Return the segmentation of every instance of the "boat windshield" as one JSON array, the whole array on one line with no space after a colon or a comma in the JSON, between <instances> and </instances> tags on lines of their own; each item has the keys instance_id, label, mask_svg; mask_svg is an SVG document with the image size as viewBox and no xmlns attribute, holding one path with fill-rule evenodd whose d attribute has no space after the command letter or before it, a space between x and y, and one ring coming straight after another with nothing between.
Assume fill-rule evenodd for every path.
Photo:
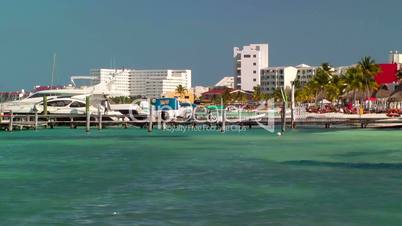
<instances>
[{"instance_id":1,"label":"boat windshield","mask_svg":"<svg viewBox=\"0 0 402 226\"><path fill-rule=\"evenodd\" d=\"M74 94L65 94L49 93L36 93L32 95L27 98L37 98L47 96L54 96L69 97L74 96Z\"/></svg>"}]
</instances>

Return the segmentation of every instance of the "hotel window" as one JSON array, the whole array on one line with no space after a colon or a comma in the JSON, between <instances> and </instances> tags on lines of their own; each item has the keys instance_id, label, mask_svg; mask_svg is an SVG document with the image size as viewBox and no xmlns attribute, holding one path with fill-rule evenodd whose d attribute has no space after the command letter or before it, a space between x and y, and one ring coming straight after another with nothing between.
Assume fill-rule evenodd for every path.
<instances>
[{"instance_id":1,"label":"hotel window","mask_svg":"<svg viewBox=\"0 0 402 226\"><path fill-rule=\"evenodd\" d=\"M256 71L254 69L253 74L256 74Z\"/></svg>"},{"instance_id":2,"label":"hotel window","mask_svg":"<svg viewBox=\"0 0 402 226\"><path fill-rule=\"evenodd\" d=\"M253 81L256 82L256 79L254 77Z\"/></svg>"},{"instance_id":3,"label":"hotel window","mask_svg":"<svg viewBox=\"0 0 402 226\"><path fill-rule=\"evenodd\" d=\"M256 55L253 55L254 58L256 58Z\"/></svg>"},{"instance_id":4,"label":"hotel window","mask_svg":"<svg viewBox=\"0 0 402 226\"><path fill-rule=\"evenodd\" d=\"M246 58L250 58L252 56L250 55L245 55L242 57Z\"/></svg>"},{"instance_id":5,"label":"hotel window","mask_svg":"<svg viewBox=\"0 0 402 226\"><path fill-rule=\"evenodd\" d=\"M256 63L254 61L253 65L256 66Z\"/></svg>"}]
</instances>

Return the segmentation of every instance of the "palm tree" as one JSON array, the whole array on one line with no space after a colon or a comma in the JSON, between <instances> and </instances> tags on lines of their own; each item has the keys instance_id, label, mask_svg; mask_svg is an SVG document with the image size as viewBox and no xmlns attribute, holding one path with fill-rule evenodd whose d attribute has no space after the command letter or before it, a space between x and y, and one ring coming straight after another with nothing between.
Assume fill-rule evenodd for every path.
<instances>
[{"instance_id":1,"label":"palm tree","mask_svg":"<svg viewBox=\"0 0 402 226\"><path fill-rule=\"evenodd\" d=\"M380 72L380 67L376 64L374 59L373 59L369 56L365 57L364 57L358 62L358 66L361 67L363 74L365 85L363 91L365 95L366 98L368 98L375 88L376 88L374 79L376 75Z\"/></svg>"},{"instance_id":2,"label":"palm tree","mask_svg":"<svg viewBox=\"0 0 402 226\"><path fill-rule=\"evenodd\" d=\"M219 96L214 94L211 99L211 103L214 104L216 104L220 103L221 100Z\"/></svg>"},{"instance_id":3,"label":"palm tree","mask_svg":"<svg viewBox=\"0 0 402 226\"><path fill-rule=\"evenodd\" d=\"M232 99L232 95L229 89L230 88L225 88L224 92L221 97L222 98L225 105L231 102L233 98Z\"/></svg>"},{"instance_id":4,"label":"palm tree","mask_svg":"<svg viewBox=\"0 0 402 226\"><path fill-rule=\"evenodd\" d=\"M359 66L353 67L348 69L344 77L344 81L345 85L346 86L345 91L350 92L352 92L353 96L353 102L356 102L357 95L360 94L360 97L363 92L364 92L365 88L365 78L364 76L362 67L358 65Z\"/></svg>"},{"instance_id":5,"label":"palm tree","mask_svg":"<svg viewBox=\"0 0 402 226\"><path fill-rule=\"evenodd\" d=\"M259 101L263 99L263 94L261 88L261 87L259 84L257 87L256 85L253 89L253 97L254 101L258 102Z\"/></svg>"},{"instance_id":6,"label":"palm tree","mask_svg":"<svg viewBox=\"0 0 402 226\"><path fill-rule=\"evenodd\" d=\"M325 94L325 86L331 82L329 81L333 78L332 73L330 65L327 63L323 63L320 68L318 68L315 75L309 83L310 89L315 92L315 103L317 104L319 95L320 96L324 96Z\"/></svg>"},{"instance_id":7,"label":"palm tree","mask_svg":"<svg viewBox=\"0 0 402 226\"><path fill-rule=\"evenodd\" d=\"M333 102L335 101L339 102L340 97L344 92L346 86L345 85L343 76L333 76L325 87L325 98Z\"/></svg>"},{"instance_id":8,"label":"palm tree","mask_svg":"<svg viewBox=\"0 0 402 226\"><path fill-rule=\"evenodd\" d=\"M295 93L295 98L297 102L305 103L306 102L310 102L314 101L315 97L314 93L316 92L312 91L308 85L307 85L300 89L297 89Z\"/></svg>"},{"instance_id":9,"label":"palm tree","mask_svg":"<svg viewBox=\"0 0 402 226\"><path fill-rule=\"evenodd\" d=\"M247 95L241 92L237 92L237 94L232 98L239 103L244 104L246 104L248 102L248 98Z\"/></svg>"},{"instance_id":10,"label":"palm tree","mask_svg":"<svg viewBox=\"0 0 402 226\"><path fill-rule=\"evenodd\" d=\"M321 64L321 70L322 68L325 72L330 73L331 73L332 68L328 62L325 62Z\"/></svg>"},{"instance_id":11,"label":"palm tree","mask_svg":"<svg viewBox=\"0 0 402 226\"><path fill-rule=\"evenodd\" d=\"M306 97L304 101L310 100L309 101L317 103L318 93L319 86L317 82L318 81L316 81L312 79L303 87L301 95L302 94L306 94L308 93L310 95L302 95ZM308 98L307 97L308 96L312 97L311 100Z\"/></svg>"},{"instance_id":12,"label":"palm tree","mask_svg":"<svg viewBox=\"0 0 402 226\"><path fill-rule=\"evenodd\" d=\"M271 95L275 102L278 102L283 99L282 96L281 88L276 88L272 94L273 95Z\"/></svg>"},{"instance_id":13,"label":"palm tree","mask_svg":"<svg viewBox=\"0 0 402 226\"><path fill-rule=\"evenodd\" d=\"M301 81L299 79L295 79L294 82L295 90L301 89L302 87Z\"/></svg>"},{"instance_id":14,"label":"palm tree","mask_svg":"<svg viewBox=\"0 0 402 226\"><path fill-rule=\"evenodd\" d=\"M358 65L362 67L363 72L365 76L374 77L379 71L379 66L374 62L376 61L369 56L367 56L362 58L361 59L358 63Z\"/></svg>"},{"instance_id":15,"label":"palm tree","mask_svg":"<svg viewBox=\"0 0 402 226\"><path fill-rule=\"evenodd\" d=\"M187 89L183 86L182 85L178 85L176 88L175 92L176 90L176 94L177 93L181 96L179 97L183 97L187 92Z\"/></svg>"}]
</instances>

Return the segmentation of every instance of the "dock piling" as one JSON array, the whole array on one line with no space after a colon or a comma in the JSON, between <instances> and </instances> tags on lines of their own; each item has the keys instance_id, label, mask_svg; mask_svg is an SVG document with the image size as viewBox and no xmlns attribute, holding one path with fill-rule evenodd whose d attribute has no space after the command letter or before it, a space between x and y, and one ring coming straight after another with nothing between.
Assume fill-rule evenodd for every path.
<instances>
[{"instance_id":1,"label":"dock piling","mask_svg":"<svg viewBox=\"0 0 402 226\"><path fill-rule=\"evenodd\" d=\"M226 129L226 125L225 123L226 119L225 114L225 109L223 104L223 100L221 97L221 105L222 109L221 114L222 112L222 121L221 128L221 132L224 133Z\"/></svg>"},{"instance_id":2,"label":"dock piling","mask_svg":"<svg viewBox=\"0 0 402 226\"><path fill-rule=\"evenodd\" d=\"M34 122L34 130L37 130L38 128L38 113L39 112L35 111Z\"/></svg>"},{"instance_id":3,"label":"dock piling","mask_svg":"<svg viewBox=\"0 0 402 226\"><path fill-rule=\"evenodd\" d=\"M55 119L49 119L50 123L49 127L51 128L49 129L54 129L55 123Z\"/></svg>"},{"instance_id":4,"label":"dock piling","mask_svg":"<svg viewBox=\"0 0 402 226\"><path fill-rule=\"evenodd\" d=\"M98 129L101 130L102 130L102 114L101 109L99 104L98 107Z\"/></svg>"},{"instance_id":5,"label":"dock piling","mask_svg":"<svg viewBox=\"0 0 402 226\"><path fill-rule=\"evenodd\" d=\"M74 127L74 118L72 117L70 117L70 129L73 129Z\"/></svg>"},{"instance_id":6,"label":"dock piling","mask_svg":"<svg viewBox=\"0 0 402 226\"><path fill-rule=\"evenodd\" d=\"M295 118L294 114L295 104L295 85L293 80L291 83L291 128L294 129L295 127Z\"/></svg>"},{"instance_id":7,"label":"dock piling","mask_svg":"<svg viewBox=\"0 0 402 226\"><path fill-rule=\"evenodd\" d=\"M88 95L86 98L86 132L89 132L90 130L90 109L89 111L90 105L90 98Z\"/></svg>"},{"instance_id":8,"label":"dock piling","mask_svg":"<svg viewBox=\"0 0 402 226\"><path fill-rule=\"evenodd\" d=\"M9 122L9 124L8 131L11 132L13 131L13 126L14 116L12 111L10 111Z\"/></svg>"},{"instance_id":9,"label":"dock piling","mask_svg":"<svg viewBox=\"0 0 402 226\"><path fill-rule=\"evenodd\" d=\"M282 122L282 133L286 131L286 104L285 100L283 101L282 110L281 116Z\"/></svg>"},{"instance_id":10,"label":"dock piling","mask_svg":"<svg viewBox=\"0 0 402 226\"><path fill-rule=\"evenodd\" d=\"M152 99L150 98L148 98L149 104L149 109L148 124L148 132L152 132L153 124L152 106L152 101L151 103Z\"/></svg>"}]
</instances>

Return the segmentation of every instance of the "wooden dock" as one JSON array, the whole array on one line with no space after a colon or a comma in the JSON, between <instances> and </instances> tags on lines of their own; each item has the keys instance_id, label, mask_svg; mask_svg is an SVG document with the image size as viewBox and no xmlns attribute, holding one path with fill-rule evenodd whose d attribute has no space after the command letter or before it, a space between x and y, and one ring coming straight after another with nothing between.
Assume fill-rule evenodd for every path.
<instances>
[{"instance_id":1,"label":"wooden dock","mask_svg":"<svg viewBox=\"0 0 402 226\"><path fill-rule=\"evenodd\" d=\"M147 128L150 133L155 126L161 129L165 129L168 127L173 127L182 126L191 127L204 126L217 128L224 132L226 127L231 126L236 126L250 128L261 126L261 124L266 125L270 123L280 127L284 123L288 127L297 127L312 126L322 128L330 128L334 126L361 127L359 128L376 127L402 127L402 118L372 117L364 117L364 115L357 117L311 117L295 118L292 125L290 117L287 117L285 122L278 116L270 119L266 117L256 120L252 119L240 120L226 119L224 113L214 122L201 121L192 119L187 120L164 121L155 116L150 115L153 120L126 120L127 116L111 116L119 119L115 121L107 120L110 116L106 117L100 114L76 115L69 114L67 115L54 114L46 115L33 114L29 115L5 114L0 114L0 129L5 131L24 130L29 129L33 130L51 128L62 126L72 128L85 127L88 132L91 128L100 129L111 127L118 127L125 128L132 127Z\"/></svg>"}]
</instances>

